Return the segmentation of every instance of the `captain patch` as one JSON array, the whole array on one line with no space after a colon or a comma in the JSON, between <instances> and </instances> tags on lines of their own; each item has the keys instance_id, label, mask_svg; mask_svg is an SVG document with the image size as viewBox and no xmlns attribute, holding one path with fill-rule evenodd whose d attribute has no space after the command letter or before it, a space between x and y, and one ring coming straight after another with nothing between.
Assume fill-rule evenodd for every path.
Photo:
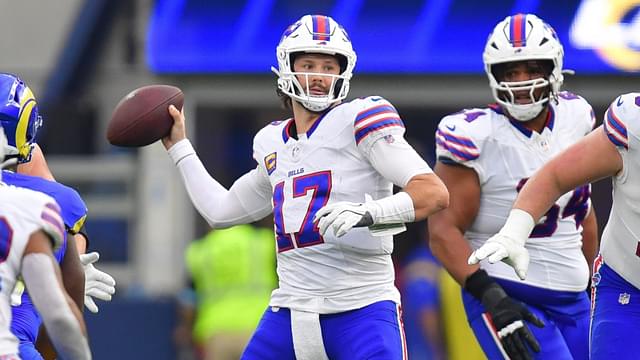
<instances>
[{"instance_id":1,"label":"captain patch","mask_svg":"<svg viewBox=\"0 0 640 360\"><path fill-rule=\"evenodd\" d=\"M267 155L264 159L265 166L269 175L271 175L276 168L276 165L277 153L275 152L272 153Z\"/></svg>"}]
</instances>

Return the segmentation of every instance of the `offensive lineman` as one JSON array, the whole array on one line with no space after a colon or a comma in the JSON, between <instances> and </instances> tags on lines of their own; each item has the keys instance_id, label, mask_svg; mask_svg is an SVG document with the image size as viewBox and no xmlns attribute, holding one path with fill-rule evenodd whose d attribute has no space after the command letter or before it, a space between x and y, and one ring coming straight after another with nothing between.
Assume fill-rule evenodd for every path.
<instances>
[{"instance_id":1,"label":"offensive lineman","mask_svg":"<svg viewBox=\"0 0 640 360\"><path fill-rule=\"evenodd\" d=\"M507 17L496 25L487 42L483 57L493 96L497 102L484 109L468 109L441 119L436 135L438 161L435 170L448 187L451 197L450 207L429 219L430 244L434 253L449 272L464 288L462 295L468 320L487 358L529 359L534 351L541 358L568 359L588 359L589 302L586 290L589 277L589 263L595 257L597 238L595 215L590 206L590 189L587 185L570 190L547 212L545 222L537 226L527 244L532 250L532 268L528 280L520 281L509 267L500 263L468 266L467 260L473 249L480 247L503 224L520 189L531 175L555 155L590 132L594 124L594 116L590 105L582 97L560 90L562 83L563 48L552 28L535 15L519 14Z\"/></svg>"},{"instance_id":2,"label":"offensive lineman","mask_svg":"<svg viewBox=\"0 0 640 360\"><path fill-rule=\"evenodd\" d=\"M443 184L426 163L404 139L404 125L394 107L384 98L373 96L342 103L347 95L356 57L346 31L329 16L307 15L286 29L277 48L279 92L293 112L293 118L268 124L255 137L253 147L257 168L239 178L228 191L208 174L185 135L184 117L173 105L168 109L175 121L170 135L162 141L180 172L192 201L202 216L215 228L253 222L273 213L275 224L279 286L272 294L270 304L243 355L242 359L406 359L401 321L400 296L394 285L394 273L391 255L393 249L392 234L398 232L403 223L421 220L447 206L448 194ZM395 184L404 190L394 195L391 188Z\"/></svg>"}]
</instances>

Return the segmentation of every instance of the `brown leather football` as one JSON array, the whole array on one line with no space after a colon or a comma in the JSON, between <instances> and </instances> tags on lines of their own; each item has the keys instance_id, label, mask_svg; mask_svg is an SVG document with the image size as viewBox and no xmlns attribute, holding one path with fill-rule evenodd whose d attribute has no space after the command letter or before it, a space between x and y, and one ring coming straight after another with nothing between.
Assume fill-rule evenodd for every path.
<instances>
[{"instance_id":1,"label":"brown leather football","mask_svg":"<svg viewBox=\"0 0 640 360\"><path fill-rule=\"evenodd\" d=\"M184 94L178 87L167 85L149 85L134 90L128 94L116 105L107 129L107 139L113 145L127 147L139 147L151 144L169 134L174 121L168 111L168 106L172 104L181 110L184 102Z\"/></svg>"}]
</instances>

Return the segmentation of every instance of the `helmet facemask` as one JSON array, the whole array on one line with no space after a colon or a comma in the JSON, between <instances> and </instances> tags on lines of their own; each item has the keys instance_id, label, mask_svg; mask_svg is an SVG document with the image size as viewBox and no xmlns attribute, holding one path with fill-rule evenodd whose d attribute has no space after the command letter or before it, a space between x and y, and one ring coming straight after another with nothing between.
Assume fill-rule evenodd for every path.
<instances>
[{"instance_id":1,"label":"helmet facemask","mask_svg":"<svg viewBox=\"0 0 640 360\"><path fill-rule=\"evenodd\" d=\"M318 73L312 72L302 72L293 70L296 54L290 57L294 59L290 65L291 71L287 71L279 73L280 77L278 80L279 87L282 92L300 103L311 112L321 112L328 108L333 104L341 101L346 98L349 88L349 84L348 80L344 74L343 68L341 68L340 74ZM314 86L312 79L317 77L331 78L330 84L324 95L316 94L311 93Z\"/></svg>"},{"instance_id":2,"label":"helmet facemask","mask_svg":"<svg viewBox=\"0 0 640 360\"><path fill-rule=\"evenodd\" d=\"M543 70L544 76L528 80L518 81L501 81L504 77L505 70L511 63L497 64L492 67L490 83L494 98L502 108L506 110L510 116L519 121L528 121L534 119L545 109L551 98L556 99L557 94L552 91L551 81L547 80L553 75L549 72L553 65L548 63L548 61L539 61L536 66L540 66ZM530 66L524 62L524 66Z\"/></svg>"}]
</instances>

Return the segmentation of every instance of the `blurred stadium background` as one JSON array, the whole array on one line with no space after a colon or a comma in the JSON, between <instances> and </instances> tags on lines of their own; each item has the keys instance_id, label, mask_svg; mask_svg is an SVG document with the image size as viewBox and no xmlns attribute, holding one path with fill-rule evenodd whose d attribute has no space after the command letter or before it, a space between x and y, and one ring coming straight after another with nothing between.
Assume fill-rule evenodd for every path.
<instances>
[{"instance_id":1,"label":"blurred stadium background","mask_svg":"<svg viewBox=\"0 0 640 360\"><path fill-rule=\"evenodd\" d=\"M267 122L288 116L279 106L275 93L275 77L268 68L275 63L275 48L284 28L306 13L320 13L332 16L348 30L358 56L350 97L378 94L388 98L398 109L407 126L409 140L433 163L435 125L443 115L471 106L483 107L492 100L480 56L487 36L496 22L515 12L534 12L554 26L565 48L565 68L576 70L576 75L567 77L564 88L588 98L599 119L617 94L638 90L640 63L640 1L606 0L527 0L478 2L473 0L317 0L312 2L291 0L128 0L3 1L0 70L21 75L36 93L45 122L38 139L58 180L78 188L89 206L90 247L103 255L98 266L116 277L119 289L113 303L100 303L100 314L86 314L95 359L175 359L181 355L173 340L179 294L188 284L183 257L185 245L206 233L208 229L192 207L175 170L159 143L140 149L115 148L105 141L105 128L115 104L132 89L157 82L182 87L186 97L185 109L190 136L206 165L225 186L253 166L251 143L254 133ZM425 240L424 224L417 224L397 240L395 257L399 261L416 244ZM594 188L594 200L601 225L607 219L610 203L610 183L601 181Z\"/></svg>"}]
</instances>

